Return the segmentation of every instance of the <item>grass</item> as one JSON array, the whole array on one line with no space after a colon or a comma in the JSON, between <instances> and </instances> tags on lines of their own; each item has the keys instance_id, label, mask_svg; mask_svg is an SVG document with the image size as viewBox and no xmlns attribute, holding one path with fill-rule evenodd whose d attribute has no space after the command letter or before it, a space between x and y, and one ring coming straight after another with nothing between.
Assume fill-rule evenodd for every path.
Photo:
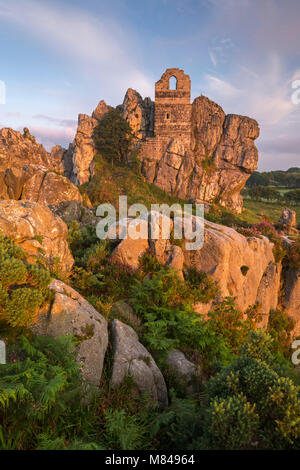
<instances>
[{"instance_id":1,"label":"grass","mask_svg":"<svg viewBox=\"0 0 300 470\"><path fill-rule=\"evenodd\" d=\"M81 187L81 192L87 193L94 207L102 203L111 203L118 209L118 199L120 195L127 195L128 199L128 205L139 203L144 204L149 210L152 204L160 204L165 203L170 205L177 203L182 206L186 201L182 200L175 196L169 194L157 187L156 185L148 183L138 170L136 165L129 165L113 164L98 155L96 166L95 175L91 181ZM287 204L274 202L263 202L251 200L244 197L244 212L240 215L235 215L230 211L218 206L216 208L211 215L207 215L207 219L218 223L230 226L234 225L253 224L258 222L263 218L267 217L273 223L277 222L284 208L288 206ZM300 222L300 206L293 206L292 209L296 211L297 218ZM285 191L285 188L280 188L281 191Z\"/></svg>"},{"instance_id":2,"label":"grass","mask_svg":"<svg viewBox=\"0 0 300 470\"><path fill-rule=\"evenodd\" d=\"M262 217L267 216L271 222L276 223L281 215L284 208L288 207L288 204L280 203L264 202L256 201L244 198L244 206L245 210L243 212L240 216L241 219L250 224L252 224L260 221ZM300 206L293 206L290 208L296 212L297 221L300 221Z\"/></svg>"},{"instance_id":3,"label":"grass","mask_svg":"<svg viewBox=\"0 0 300 470\"><path fill-rule=\"evenodd\" d=\"M118 199L120 195L127 195L129 205L136 203L144 204L150 210L151 204L164 203L171 205L177 203L183 205L185 201L168 194L153 184L148 184L135 166L116 164L113 166L105 158L98 157L97 160L95 175L90 182L82 186L82 190L87 193L90 198L93 205L96 206L102 203L112 203L117 209L118 205Z\"/></svg>"}]
</instances>

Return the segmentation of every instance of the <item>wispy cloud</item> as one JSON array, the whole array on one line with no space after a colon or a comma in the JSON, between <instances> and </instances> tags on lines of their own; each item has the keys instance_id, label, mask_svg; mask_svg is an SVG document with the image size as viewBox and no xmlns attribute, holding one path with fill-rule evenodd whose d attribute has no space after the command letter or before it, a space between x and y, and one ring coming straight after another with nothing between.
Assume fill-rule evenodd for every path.
<instances>
[{"instance_id":1,"label":"wispy cloud","mask_svg":"<svg viewBox=\"0 0 300 470\"><path fill-rule=\"evenodd\" d=\"M47 46L54 49L56 53L75 64L79 72L87 77L92 73L98 75L101 80L102 86L110 90L114 87L125 92L127 87L136 87L145 95L151 94L153 86L149 79L138 66L134 56L138 56L137 43L130 32L122 29L119 25L109 18L96 18L82 9L78 10L73 6L62 6L55 2L28 0L11 0L9 4L4 0L0 0L0 18L13 23L25 30L27 34L37 38L39 42L43 42Z\"/></svg>"},{"instance_id":2,"label":"wispy cloud","mask_svg":"<svg viewBox=\"0 0 300 470\"><path fill-rule=\"evenodd\" d=\"M40 114L32 116L33 120L34 119L45 121L51 124L56 125L60 127L70 127L76 129L77 125L77 121L76 120L66 119L62 119L49 116L41 114Z\"/></svg>"},{"instance_id":3,"label":"wispy cloud","mask_svg":"<svg viewBox=\"0 0 300 470\"><path fill-rule=\"evenodd\" d=\"M217 61L215 55L213 51L209 51L209 55L212 63L214 66L215 68L217 65Z\"/></svg>"},{"instance_id":4,"label":"wispy cloud","mask_svg":"<svg viewBox=\"0 0 300 470\"><path fill-rule=\"evenodd\" d=\"M224 100L226 100L238 97L241 93L241 90L240 90L228 82L215 76L207 74L205 77L209 90L216 95L222 96Z\"/></svg>"}]
</instances>

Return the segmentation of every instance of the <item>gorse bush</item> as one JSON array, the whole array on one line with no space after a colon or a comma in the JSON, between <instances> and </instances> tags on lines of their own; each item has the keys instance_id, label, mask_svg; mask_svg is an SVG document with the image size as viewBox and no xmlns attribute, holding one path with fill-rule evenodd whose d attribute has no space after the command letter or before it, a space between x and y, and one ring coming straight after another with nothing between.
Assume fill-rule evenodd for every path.
<instances>
[{"instance_id":1,"label":"gorse bush","mask_svg":"<svg viewBox=\"0 0 300 470\"><path fill-rule=\"evenodd\" d=\"M206 303L217 298L220 293L220 290L216 282L208 275L204 272L200 272L195 268L193 267L188 269L185 273L185 279L187 288L189 291L191 296L194 296L194 300L200 302Z\"/></svg>"},{"instance_id":2,"label":"gorse bush","mask_svg":"<svg viewBox=\"0 0 300 470\"><path fill-rule=\"evenodd\" d=\"M252 330L256 327L256 322L260 321L260 316L256 312L255 307L251 308L251 307L243 314L236 306L234 299L230 297L228 297L216 306L208 313L209 327L220 335L224 337L232 350L237 353L242 344L247 340Z\"/></svg>"},{"instance_id":3,"label":"gorse bush","mask_svg":"<svg viewBox=\"0 0 300 470\"><path fill-rule=\"evenodd\" d=\"M51 278L49 272L40 266L27 263L25 253L11 241L5 238L0 235L0 320L7 322L11 326L25 327L33 323L37 312L39 308L51 295L48 287Z\"/></svg>"},{"instance_id":4,"label":"gorse bush","mask_svg":"<svg viewBox=\"0 0 300 470\"><path fill-rule=\"evenodd\" d=\"M240 350L240 354L229 366L224 368L209 380L205 392L200 401L192 401L188 399L174 399L169 409L158 416L154 419L153 431L161 441L163 449L189 449L193 450L214 449L224 450L235 449L284 449L299 448L300 428L300 409L299 386L295 385L291 379L278 373L275 369L276 359L272 352L273 348L271 337L261 332L252 332L250 339Z\"/></svg>"},{"instance_id":5,"label":"gorse bush","mask_svg":"<svg viewBox=\"0 0 300 470\"><path fill-rule=\"evenodd\" d=\"M280 376L273 366L277 362L271 352L271 342L269 337L263 338L263 334L253 332L250 341L243 346L241 354L231 365L220 372L210 380L208 387L208 396L213 400L226 400L231 397L242 397L253 409L259 418L255 435L259 442L259 446L263 448L288 448L297 444L300 434L300 400L299 396L300 388L294 384L290 377ZM254 436L250 436L248 443L249 447Z\"/></svg>"},{"instance_id":6,"label":"gorse bush","mask_svg":"<svg viewBox=\"0 0 300 470\"><path fill-rule=\"evenodd\" d=\"M235 396L231 396L227 398L215 398L207 412L207 416L206 420L207 426L207 435L203 440L202 444L200 443L200 447L211 449L223 449L227 450L244 449L249 448L258 426L259 418L255 405L251 405L244 396L242 394Z\"/></svg>"}]
</instances>

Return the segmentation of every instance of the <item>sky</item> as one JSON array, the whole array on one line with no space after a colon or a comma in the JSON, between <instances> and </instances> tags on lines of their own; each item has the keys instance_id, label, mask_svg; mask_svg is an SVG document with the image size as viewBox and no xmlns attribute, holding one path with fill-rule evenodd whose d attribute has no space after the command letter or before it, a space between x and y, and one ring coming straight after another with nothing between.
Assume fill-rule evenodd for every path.
<instances>
[{"instance_id":1,"label":"sky","mask_svg":"<svg viewBox=\"0 0 300 470\"><path fill-rule=\"evenodd\" d=\"M300 0L71 0L0 0L0 39L1 43L0 86L0 127L11 127L18 130L28 127L33 135L49 149L58 143L66 148L75 136L78 113L90 114L102 98L109 104L115 106L121 103L128 88L135 88L143 97L149 96L154 100L154 84L168 67L178 67L190 75L192 83L192 99L202 94L221 105L227 114L241 114L257 119L260 127L260 136L256 143L259 150L259 171L286 169L300 164Z\"/></svg>"}]
</instances>

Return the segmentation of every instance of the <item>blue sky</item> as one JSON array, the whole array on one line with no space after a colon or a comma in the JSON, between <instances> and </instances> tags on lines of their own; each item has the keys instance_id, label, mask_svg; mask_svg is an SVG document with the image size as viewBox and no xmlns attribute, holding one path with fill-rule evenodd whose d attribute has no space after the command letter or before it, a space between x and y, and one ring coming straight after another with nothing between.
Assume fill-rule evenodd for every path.
<instances>
[{"instance_id":1,"label":"blue sky","mask_svg":"<svg viewBox=\"0 0 300 470\"><path fill-rule=\"evenodd\" d=\"M21 129L25 126L49 149L54 144L68 145L75 133L78 113L91 113L101 99L114 106L121 103L128 87L134 88L144 96L154 97L154 84L167 67L180 67L192 77L192 98L203 94L220 104L226 113L236 113L250 116L258 120L262 133L257 142L260 154L259 165L260 170L283 169L300 165L300 105L292 104L292 82L300 77L300 0L84 0L9 0L0 0L0 37L1 45L0 80L6 84L6 104L0 104L0 126Z\"/></svg>"}]
</instances>

